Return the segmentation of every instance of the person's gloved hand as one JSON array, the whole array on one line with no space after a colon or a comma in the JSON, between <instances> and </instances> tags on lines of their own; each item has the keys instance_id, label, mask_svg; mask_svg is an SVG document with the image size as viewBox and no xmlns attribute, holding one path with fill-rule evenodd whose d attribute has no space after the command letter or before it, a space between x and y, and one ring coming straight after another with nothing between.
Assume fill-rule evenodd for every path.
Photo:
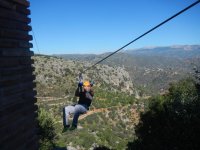
<instances>
[{"instance_id":1,"label":"person's gloved hand","mask_svg":"<svg viewBox=\"0 0 200 150\"><path fill-rule=\"evenodd\" d=\"M83 86L83 82L79 82L78 85L78 87L82 87Z\"/></svg>"}]
</instances>

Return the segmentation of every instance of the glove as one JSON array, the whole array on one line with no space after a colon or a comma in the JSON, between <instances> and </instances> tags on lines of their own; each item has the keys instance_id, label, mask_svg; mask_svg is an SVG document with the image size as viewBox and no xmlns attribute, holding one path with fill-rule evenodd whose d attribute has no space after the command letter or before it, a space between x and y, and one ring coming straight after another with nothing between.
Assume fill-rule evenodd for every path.
<instances>
[{"instance_id":1,"label":"glove","mask_svg":"<svg viewBox=\"0 0 200 150\"><path fill-rule=\"evenodd\" d=\"M79 82L78 85L78 87L82 87L83 86L83 82Z\"/></svg>"}]
</instances>

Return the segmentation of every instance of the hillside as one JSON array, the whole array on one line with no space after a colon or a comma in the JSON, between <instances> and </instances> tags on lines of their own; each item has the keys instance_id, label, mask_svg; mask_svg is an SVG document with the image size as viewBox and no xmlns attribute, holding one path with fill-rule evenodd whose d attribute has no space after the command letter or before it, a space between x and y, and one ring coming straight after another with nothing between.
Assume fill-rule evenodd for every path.
<instances>
[{"instance_id":1,"label":"hillside","mask_svg":"<svg viewBox=\"0 0 200 150\"><path fill-rule=\"evenodd\" d=\"M138 123L139 117L138 118L139 113L144 107L142 99L139 101L135 99L133 84L128 72L123 67L111 67L107 65L98 65L92 70L83 75L85 79L92 79L96 82L94 87L95 95L90 111L86 114L80 117L80 121L77 131L62 133L62 108L67 105L74 104L77 100L74 96L74 92L77 86L76 78L80 70L81 70L86 66L92 65L87 62L82 63L77 61L67 60L49 56L34 56L33 59L35 63L34 65L35 69L37 90L38 104L39 108L43 108L54 118L56 131L56 136L55 143L60 147L66 147L79 150L80 149L91 149L96 146L100 145L104 145L108 147L118 149L120 150L125 148L128 142L134 140L134 135L133 133L135 125Z\"/></svg>"},{"instance_id":2,"label":"hillside","mask_svg":"<svg viewBox=\"0 0 200 150\"><path fill-rule=\"evenodd\" d=\"M135 141L137 138L135 133L135 129L140 119L139 113L144 111L148 104L148 100L142 99L136 99L137 93L145 95L147 93L152 90L148 86L153 87L156 85L156 88L162 89L163 87L167 88L169 82L178 80L190 74L191 68L191 63L198 64L200 59L194 57L177 59L169 57L155 56L147 56L143 55L140 57L125 53L119 53L102 64L100 64L84 74L84 79L92 79L96 82L94 87L95 95L92 105L88 113L81 116L78 128L77 130L64 133L62 133L62 108L67 105L73 104L77 102L77 100L74 96L74 92L77 86L77 77L80 71L87 67L92 65L92 63L83 59L84 60L73 60L72 55L70 59L65 59L53 56L33 56L35 70L37 90L38 106L46 110L49 115L51 115L55 123L56 137L55 142L58 147L67 147L68 149L79 150L79 149L83 150L94 149L94 147L103 145L109 148L118 150L125 149L130 141ZM145 90L143 84L147 85ZM131 65L133 61L135 65ZM158 93L163 91L161 89Z\"/></svg>"},{"instance_id":3,"label":"hillside","mask_svg":"<svg viewBox=\"0 0 200 150\"><path fill-rule=\"evenodd\" d=\"M129 74L134 84L135 90L136 88L138 92L141 96L150 95L155 95L159 93L165 92L168 88L169 83L176 81L191 75L192 70L193 66L193 62L197 63L200 56L200 45L181 45L179 46L157 47L136 49L134 50L127 50L116 54L111 57L102 63L108 65L112 67L121 67L125 69ZM109 53L98 55L73 55L65 55L67 54L61 55L56 55L63 58L67 60L71 60L88 61L92 63L96 62L109 54Z\"/></svg>"},{"instance_id":4,"label":"hillside","mask_svg":"<svg viewBox=\"0 0 200 150\"><path fill-rule=\"evenodd\" d=\"M69 94L72 94L72 91L74 91L76 85L78 74L85 68L91 65L89 62L80 62L76 61L68 60L67 61L63 59L49 56L35 56L33 57L34 61L35 72L36 78L37 86L39 89L44 87L48 87L48 90L44 91L45 90L39 90L38 95L39 96L59 96L57 97L63 96L63 97ZM133 84L128 72L123 68L121 67L110 67L107 65L98 65L93 69L88 71L83 75L83 79L94 80L96 86L99 87L106 89L104 90L121 91L126 93L133 94L134 93L134 89Z\"/></svg>"}]
</instances>

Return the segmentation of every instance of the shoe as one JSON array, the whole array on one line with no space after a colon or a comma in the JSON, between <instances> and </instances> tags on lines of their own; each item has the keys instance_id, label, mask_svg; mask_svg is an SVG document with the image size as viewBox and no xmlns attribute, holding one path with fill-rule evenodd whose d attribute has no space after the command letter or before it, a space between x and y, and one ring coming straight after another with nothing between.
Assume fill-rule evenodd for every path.
<instances>
[{"instance_id":1,"label":"shoe","mask_svg":"<svg viewBox=\"0 0 200 150\"><path fill-rule=\"evenodd\" d=\"M71 131L77 129L77 125L72 125L69 130Z\"/></svg>"},{"instance_id":2,"label":"shoe","mask_svg":"<svg viewBox=\"0 0 200 150\"><path fill-rule=\"evenodd\" d=\"M66 127L65 125L63 129L62 132L63 133L69 130L70 125L67 125Z\"/></svg>"}]
</instances>

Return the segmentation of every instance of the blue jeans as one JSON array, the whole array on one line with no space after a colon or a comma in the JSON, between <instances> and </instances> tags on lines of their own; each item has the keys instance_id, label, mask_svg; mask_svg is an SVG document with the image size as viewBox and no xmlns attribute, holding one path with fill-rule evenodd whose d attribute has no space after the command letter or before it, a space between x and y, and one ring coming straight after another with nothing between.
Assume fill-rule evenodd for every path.
<instances>
[{"instance_id":1,"label":"blue jeans","mask_svg":"<svg viewBox=\"0 0 200 150\"><path fill-rule=\"evenodd\" d=\"M63 125L64 127L69 126L69 120L70 114L74 114L72 125L75 126L77 126L78 122L78 119L80 115L86 113L87 111L87 106L85 105L78 104L74 106L67 106L63 108Z\"/></svg>"}]
</instances>

